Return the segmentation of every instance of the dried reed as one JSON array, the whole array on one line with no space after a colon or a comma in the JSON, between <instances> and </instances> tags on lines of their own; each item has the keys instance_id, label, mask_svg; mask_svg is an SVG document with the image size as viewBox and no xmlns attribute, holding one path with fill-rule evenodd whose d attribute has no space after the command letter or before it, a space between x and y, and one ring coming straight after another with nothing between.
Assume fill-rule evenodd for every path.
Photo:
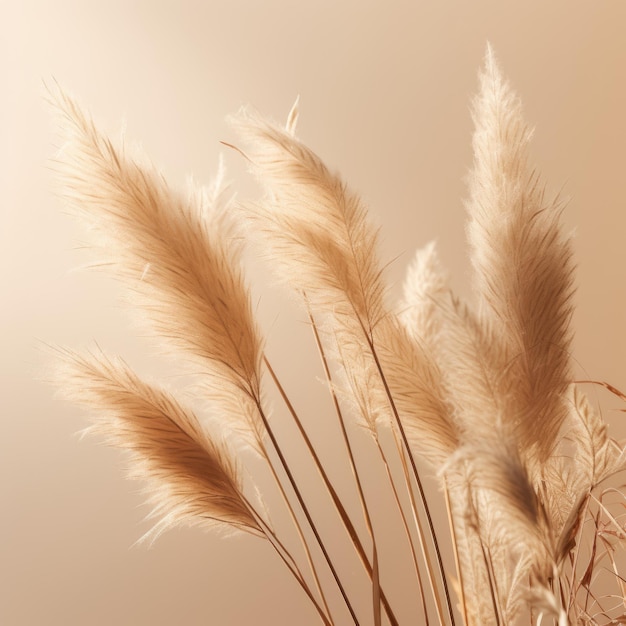
<instances>
[{"instance_id":1,"label":"dried reed","mask_svg":"<svg viewBox=\"0 0 626 626\"><path fill-rule=\"evenodd\" d=\"M386 304L383 268L377 253L377 235L358 196L296 137L297 103L283 128L246 109L231 120L245 145L239 149L266 190L263 199L234 208L220 177L210 190L193 188L187 196L173 190L149 163L114 146L60 89L50 94L66 140L55 161L66 202L86 219L112 273L125 280L154 332L193 364L203 395L219 418L211 428L165 389L145 382L118 358L60 350L60 385L70 398L96 410L94 429L111 444L130 450L132 475L146 481L157 521L151 537L176 524L187 523L248 532L268 540L309 599L323 623L510 625L530 619L531 624L626 624L626 578L620 574L619 550L626 539L625 498L616 478L626 465L626 448L609 436L605 422L587 400L571 373L572 249L559 224L562 202L546 199L538 177L527 163L531 133L523 120L520 102L501 75L489 48L474 108L474 163L467 206L475 301L467 304L451 294L433 243L419 251L407 275L403 299L395 309ZM334 479L266 355L240 262L242 228L261 241L267 261L305 307L319 353L361 511L349 511L334 487ZM263 372L268 373L301 436L339 523L368 581L366 606L318 527L319 510L313 509L270 417L264 398ZM394 505L387 513L402 525L419 598L409 610L395 605L384 589L392 583L380 555L384 540L373 512L377 507L363 479L365 463L371 464L355 424L364 428ZM271 514L287 516L296 531L291 540L274 530L266 508L252 502L255 485L239 477L246 450L253 450L266 466L284 508L271 507ZM448 509L449 533L435 530L422 480L424 463L436 470ZM455 564L446 564L439 545L452 546ZM600 383L624 400L614 386Z\"/></svg>"}]
</instances>

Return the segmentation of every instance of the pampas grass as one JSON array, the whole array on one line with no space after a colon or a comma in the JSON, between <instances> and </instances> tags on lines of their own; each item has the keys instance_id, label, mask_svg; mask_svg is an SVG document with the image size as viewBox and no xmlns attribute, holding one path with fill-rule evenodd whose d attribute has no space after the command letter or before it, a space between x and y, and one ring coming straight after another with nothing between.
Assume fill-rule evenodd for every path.
<instances>
[{"instance_id":1,"label":"pampas grass","mask_svg":"<svg viewBox=\"0 0 626 626\"><path fill-rule=\"evenodd\" d=\"M324 624L464 624L470 626L530 624L618 624L626 620L626 580L620 572L620 551L626 536L619 476L626 464L625 446L611 438L602 418L571 373L573 267L571 243L560 227L561 200L547 198L527 156L531 133L523 119L521 106L488 48L473 112L476 129L467 210L474 299L465 303L451 292L433 242L419 251L408 271L401 302L390 306L378 251L378 235L360 198L297 137L297 102L283 128L247 108L230 119L242 142L238 148L265 191L255 202L235 203L220 172L209 189L192 185L186 195L172 188L145 158L112 143L70 97L57 88L49 95L65 140L55 162L64 200L87 224L105 267L124 281L153 333L190 365L195 382L192 388L215 418L193 412L181 398L189 393L148 382L117 357L58 349L58 384L68 398L94 411L92 431L129 452L130 475L145 482L156 522L149 539L175 525L186 524L249 533L269 542ZM241 258L243 240L253 238L277 277L299 300L309 320L335 416L317 416L336 424L359 506L349 508L336 491L334 469L325 465L302 417L265 352L265 341L255 318ZM320 512L284 444L265 397L272 387L296 427L335 520L360 568L361 583L348 583L347 569L319 528ZM413 579L404 582L414 601L396 606L377 504L364 479L366 465L377 468L391 498L385 515L400 524ZM436 527L430 514L435 500L423 487L424 471L437 475L448 514L449 528ZM253 477L244 470L255 456L277 491L271 505L264 506ZM450 563L441 546L451 547Z\"/></svg>"}]
</instances>

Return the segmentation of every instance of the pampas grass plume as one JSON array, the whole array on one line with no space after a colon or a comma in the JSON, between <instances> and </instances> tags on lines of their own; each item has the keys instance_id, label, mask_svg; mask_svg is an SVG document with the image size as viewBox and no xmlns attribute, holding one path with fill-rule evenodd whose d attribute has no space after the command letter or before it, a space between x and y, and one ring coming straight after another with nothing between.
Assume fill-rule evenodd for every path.
<instances>
[{"instance_id":1,"label":"pampas grass plume","mask_svg":"<svg viewBox=\"0 0 626 626\"><path fill-rule=\"evenodd\" d=\"M144 157L115 146L60 88L49 94L65 139L55 163L65 202L89 224L93 245L104 257L104 265L125 282L154 333L191 366L203 402L218 418L211 426L160 384L148 383L117 357L60 349L58 383L67 397L94 412L92 431L129 452L131 475L144 481L157 523L150 538L178 523L241 530L267 539L324 624L512 626L519 623L585 626L624 623L625 589L618 553L626 539L623 488L612 482L626 466L626 453L571 374L573 249L560 224L561 200L547 198L527 155L532 134L523 117L521 103L501 74L492 50L488 48L474 105L474 161L466 204L473 293L466 302L452 293L433 242L418 251L406 275L403 296L395 308L388 304L377 232L360 197L295 135L300 110L297 100L283 128L246 107L230 120L244 146L238 149L263 187L263 198L235 205L221 170L210 189L192 185L187 195L173 189ZM359 507L349 511L334 486L335 478L265 352L241 262L243 241L253 238L277 277L296 295L309 320L332 400L334 419ZM383 513L400 524L413 578L404 582L415 600L406 616L395 605L378 506L363 479L366 465L388 487L392 505ZM283 440L280 423L270 419L265 403L266 383L272 382L285 414L292 419L333 514L320 510ZM360 571L350 582L319 521L323 516L336 522ZM251 449L256 452L280 502L262 507L254 475L242 480ZM434 497L423 488L424 471L436 475L448 515L448 528L436 527L431 512ZM274 515L284 516L291 531L269 524ZM450 545L454 563L439 546Z\"/></svg>"}]
</instances>

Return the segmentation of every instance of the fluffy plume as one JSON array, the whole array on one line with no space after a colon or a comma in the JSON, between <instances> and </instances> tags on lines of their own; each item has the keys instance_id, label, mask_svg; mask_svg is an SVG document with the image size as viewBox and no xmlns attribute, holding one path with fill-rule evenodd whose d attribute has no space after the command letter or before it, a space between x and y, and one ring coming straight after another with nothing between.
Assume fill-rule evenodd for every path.
<instances>
[{"instance_id":1,"label":"fluffy plume","mask_svg":"<svg viewBox=\"0 0 626 626\"><path fill-rule=\"evenodd\" d=\"M549 588L549 580L554 570L553 547L554 541L541 504L518 452L515 440L507 431L506 425L494 425L490 436L482 436L467 444L453 457L446 473L457 495L466 492L469 510L464 521L465 536L459 546L471 593L481 595L490 587L493 595L492 601L497 608L486 606L486 599L474 596L471 601L472 611L477 612L479 623L498 623L494 618L499 612L505 624L511 624L528 598L527 587L530 576L535 586ZM468 565L470 557L476 561Z\"/></svg>"},{"instance_id":2,"label":"fluffy plume","mask_svg":"<svg viewBox=\"0 0 626 626\"><path fill-rule=\"evenodd\" d=\"M590 404L585 394L581 392L577 386L573 384L571 396L572 415L574 423L570 435L577 445L575 465L585 475L584 484L587 490L594 488L607 477L623 468L626 461L623 448L620 444L609 436L607 424L602 420L599 414Z\"/></svg>"},{"instance_id":3,"label":"fluffy plume","mask_svg":"<svg viewBox=\"0 0 626 626\"><path fill-rule=\"evenodd\" d=\"M522 462L519 456L515 442L511 437L502 432L502 428L494 427L492 437L488 440L483 438L468 445L459 451L459 462L463 462L470 485L470 489L480 493L488 494L489 506L484 508L493 513L493 524L498 525L500 533L515 533L516 531L508 524L500 526L503 520L515 520L515 527L525 527L528 535L535 533L540 519L538 500ZM513 542L518 543L522 537L516 536Z\"/></svg>"},{"instance_id":4,"label":"fluffy plume","mask_svg":"<svg viewBox=\"0 0 626 626\"><path fill-rule=\"evenodd\" d=\"M557 452L545 465L544 472L547 486L545 490L546 497L550 498L549 509L552 513L552 526L560 538L557 552L559 558L563 558L575 545L575 535L578 531L589 496L603 481L622 470L626 467L626 457L623 446L609 436L607 426L598 413L590 404L586 396L576 385L572 385L569 396L570 409Z\"/></svg>"},{"instance_id":5,"label":"fluffy plume","mask_svg":"<svg viewBox=\"0 0 626 626\"><path fill-rule=\"evenodd\" d=\"M374 345L386 384L405 430L412 449L417 457L425 459L436 468L440 468L459 445L459 431L457 423L453 419L452 412L443 382L443 375L437 365L418 344L412 341L396 317L389 313L374 330Z\"/></svg>"},{"instance_id":6,"label":"fluffy plume","mask_svg":"<svg viewBox=\"0 0 626 626\"><path fill-rule=\"evenodd\" d=\"M489 573L484 556L484 551L475 517L472 498L473 494L469 493L467 476L462 472L454 472L447 481L446 488L450 494L451 514L455 529L456 542L455 547L459 563L459 588L462 579L463 591L463 616L467 615L467 626L479 626L495 624L497 620L494 611L493 600L489 591L490 587Z\"/></svg>"},{"instance_id":7,"label":"fluffy plume","mask_svg":"<svg viewBox=\"0 0 626 626\"><path fill-rule=\"evenodd\" d=\"M441 301L448 293L447 277L441 268L436 248L436 243L432 241L424 247L418 250L412 262L407 271L403 287L403 298L399 304L399 319L409 335L415 340L429 347L433 351L441 330Z\"/></svg>"},{"instance_id":8,"label":"fluffy plume","mask_svg":"<svg viewBox=\"0 0 626 626\"><path fill-rule=\"evenodd\" d=\"M210 392L211 399L228 419L231 426L249 435L249 442L256 448L262 431L255 413L260 396L260 373L261 341L252 314L250 300L240 266L239 238L229 215L225 190L219 179L210 193L196 187L185 197L172 189L153 167L128 156L124 149L117 150L70 98L60 92L54 95L54 103L61 119L65 142L56 160L65 199L92 227L92 234L100 237L92 242L101 245L116 276L125 278L158 334L193 358Z\"/></svg>"},{"instance_id":9,"label":"fluffy plume","mask_svg":"<svg viewBox=\"0 0 626 626\"><path fill-rule=\"evenodd\" d=\"M248 145L247 151L255 171L265 185L269 195L267 201L247 208L248 217L267 234L266 243L272 247L269 254L281 276L305 292L315 312L321 304L326 308L333 307L336 316L343 314L354 317L369 333L383 314L383 284L376 250L377 234L368 222L364 206L358 197L349 191L339 177L333 175L316 155L288 132L266 121L247 109L231 122Z\"/></svg>"},{"instance_id":10,"label":"fluffy plume","mask_svg":"<svg viewBox=\"0 0 626 626\"><path fill-rule=\"evenodd\" d=\"M492 326L506 351L501 368L510 378L507 414L516 427L522 449L543 462L553 452L559 430L567 414L564 394L570 379L569 363L572 266L570 244L559 231L559 204L546 200L538 180L527 164L527 150L531 135L523 120L520 103L501 76L490 48L481 78L481 91L475 103L474 168L470 181L471 198L467 204L470 219L468 233L482 318Z\"/></svg>"},{"instance_id":11,"label":"fluffy plume","mask_svg":"<svg viewBox=\"0 0 626 626\"><path fill-rule=\"evenodd\" d=\"M147 481L149 498L154 506L153 516L162 518L150 534L154 537L170 526L182 524L210 527L218 523L228 524L231 528L256 533L262 532L244 499L235 463L225 446L208 437L193 413L183 407L167 391L142 381L121 359L110 359L101 354L80 355L67 351L62 353L62 365L58 373L65 395L72 400L97 411L90 431L104 435L106 442L131 452L131 476Z\"/></svg>"},{"instance_id":12,"label":"fluffy plume","mask_svg":"<svg viewBox=\"0 0 626 626\"><path fill-rule=\"evenodd\" d=\"M349 380L362 384L376 376L386 388L386 394L373 391L367 403L376 416L390 415L390 394L417 452L436 464L442 463L456 445L455 425L450 420L439 383L440 373L418 346L408 340L405 332L394 315L386 309L383 299L382 269L377 256L377 233L367 220L365 209L358 196L349 191L341 179L330 172L317 156L288 132L269 123L253 113L244 112L233 123L250 147L247 151L256 173L264 184L268 193L266 201L247 208L247 213L254 226L263 232L269 258L280 276L295 289L305 293L314 311L332 319L335 335L342 344L343 363L359 363L367 369L365 376L350 376ZM361 404L366 390L354 389ZM356 353L368 354L365 359Z\"/></svg>"},{"instance_id":13,"label":"fluffy plume","mask_svg":"<svg viewBox=\"0 0 626 626\"><path fill-rule=\"evenodd\" d=\"M408 273L399 312L387 308L376 232L359 197L295 136L299 113L297 100L283 129L246 110L233 121L246 144L246 155L265 190L265 198L237 212L262 240L262 250L282 280L299 295L311 314L322 357L332 353L337 371L325 368L341 420L352 409L374 438L382 464L371 463L367 472L385 471L410 545L426 623L454 624L440 542L442 530L434 526L415 456L436 468L447 498L458 577L459 606L466 626L512 626L524 608L533 622L592 624L599 614L609 623L623 623L620 607L604 608L592 588L604 574L625 594L614 550L624 538L623 517L610 511L624 506L624 495L607 481L626 466L624 447L610 438L602 418L570 381L571 246L559 227L560 202L546 200L537 177L527 164L531 133L522 119L521 105L501 75L489 49L475 106L474 164L467 207L476 304L467 305L451 294L432 243L418 252ZM122 361L64 352L63 386L70 398L101 411L92 428L112 443L131 451L133 474L146 480L159 522L154 533L178 523L221 524L267 537L328 626L336 621L325 595L326 585L335 583L355 624L362 618L318 530L304 492L261 408L260 369L263 351L240 266L240 240L221 175L211 191L195 188L186 197L172 190L153 167L113 146L68 97L56 93L56 107L64 122L65 142L57 160L65 197L91 224L115 272L125 278L159 334L192 359L223 425L239 430L268 463L303 545L315 588L309 587L289 546L250 508L228 448L201 428L196 417L162 389L141 381ZM392 626L400 624L383 589L385 567L379 568L375 524L369 524L369 489L361 502L372 541L371 561L348 512L342 506L304 425L266 360L265 364L297 424L370 580L374 624L381 624L383 611ZM317 556L309 550L310 529L335 580L318 576ZM359 482L362 447L351 466ZM299 513L306 517L309 529L300 528ZM267 434L273 445L268 454L263 437ZM302 509L292 508L292 494Z\"/></svg>"}]
</instances>

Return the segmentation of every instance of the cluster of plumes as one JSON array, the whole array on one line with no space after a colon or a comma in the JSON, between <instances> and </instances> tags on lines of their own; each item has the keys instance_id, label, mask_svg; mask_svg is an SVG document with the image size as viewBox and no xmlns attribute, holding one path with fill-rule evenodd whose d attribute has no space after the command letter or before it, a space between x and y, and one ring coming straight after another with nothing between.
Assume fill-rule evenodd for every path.
<instances>
[{"instance_id":1,"label":"cluster of plumes","mask_svg":"<svg viewBox=\"0 0 626 626\"><path fill-rule=\"evenodd\" d=\"M360 199L295 136L297 107L283 129L246 110L232 120L253 170L265 188L264 199L234 208L219 180L211 190L194 189L186 197L171 189L153 167L113 146L68 97L58 94L55 102L65 121L66 141L57 158L65 198L90 222L115 274L125 279L156 333L193 362L216 418L211 429L162 388L146 383L123 362L98 354L78 355L64 350L63 386L71 398L97 409L94 428L115 445L131 450L133 475L146 479L159 521L156 532L178 523L221 525L267 537L327 624L340 623L329 609L314 559L306 546L311 576L305 575L273 530L265 510L247 497L232 449L253 448L271 469L305 545L295 508L305 513L355 624L365 621L350 603L271 430L262 396L263 348L240 265L240 221L260 240L267 260L308 310L324 361L330 356L335 365L325 370L341 424L354 419L372 436L388 475L411 548L426 622L453 623L455 611L468 626L512 624L523 611L531 610L535 620L550 619L560 623L595 623L588 599L597 541L606 543L604 554L613 559L609 531L620 540L625 536L618 520L600 538L597 514L592 554L583 556L580 548L590 510L607 511L595 489L624 466L623 449L608 436L606 426L573 382L570 365L572 274L571 244L559 229L560 202L547 200L526 159L531 134L523 120L519 102L503 79L489 50L475 107L474 166L467 205L475 300L466 304L451 294L433 243L420 250L408 273L402 302L394 309L386 304L382 265L377 256L377 236ZM450 509L450 535L456 558L456 608L449 598L447 580L419 475L422 461L437 471ZM316 457L321 474L372 583L374 624L399 622L383 591L366 497L359 492L373 550L370 557ZM346 445L357 480L359 471L346 436ZM381 442L381 431L391 432L392 446ZM219 423L229 434L229 444L215 427ZM278 478L279 463L289 479Z\"/></svg>"},{"instance_id":2,"label":"cluster of plumes","mask_svg":"<svg viewBox=\"0 0 626 626\"><path fill-rule=\"evenodd\" d=\"M414 340L423 345L438 366L455 423L460 431L459 447L439 469L456 508L457 547L462 565L462 584L468 623L477 624L510 624L531 598L540 612L551 614L561 623L594 621L575 603L577 586L566 577L576 578L569 558L578 551L579 532L593 490L605 479L622 469L625 459L621 447L608 436L605 424L571 380L570 327L573 265L570 240L560 232L560 201L546 199L538 177L528 166L528 145L532 134L523 120L520 102L500 75L492 53L488 51L479 94L474 103L474 166L470 179L468 236L472 258L474 303L463 303L449 292L433 244L419 251L405 283L402 319Z\"/></svg>"}]
</instances>

